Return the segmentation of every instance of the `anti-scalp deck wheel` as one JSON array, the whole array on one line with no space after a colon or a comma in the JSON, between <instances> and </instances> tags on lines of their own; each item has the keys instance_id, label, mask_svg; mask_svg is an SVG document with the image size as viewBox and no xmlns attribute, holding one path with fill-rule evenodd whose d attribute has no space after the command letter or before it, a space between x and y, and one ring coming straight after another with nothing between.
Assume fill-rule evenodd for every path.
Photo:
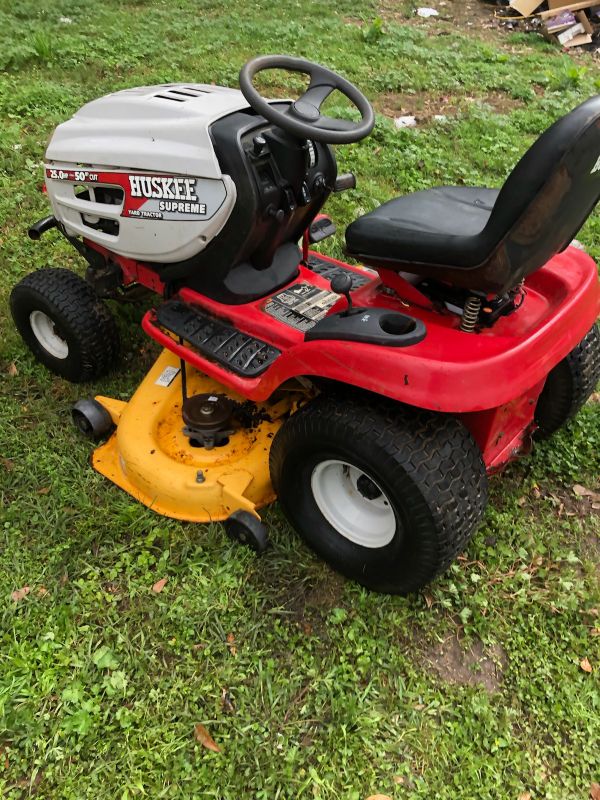
<instances>
[{"instance_id":1,"label":"anti-scalp deck wheel","mask_svg":"<svg viewBox=\"0 0 600 800\"><path fill-rule=\"evenodd\" d=\"M276 435L270 453L271 478L286 516L305 540L334 569L372 589L388 593L406 593L420 589L448 567L465 546L483 516L487 499L487 477L480 450L466 428L454 418L406 408L378 399L321 395L289 418Z\"/></svg>"},{"instance_id":2,"label":"anti-scalp deck wheel","mask_svg":"<svg viewBox=\"0 0 600 800\"><path fill-rule=\"evenodd\" d=\"M83 279L66 269L49 268L30 273L13 288L10 299L11 312L16 326L25 342L38 361L55 373L75 383L90 381L106 373L115 361L119 350L119 339L117 327L110 311Z\"/></svg>"},{"instance_id":3,"label":"anti-scalp deck wheel","mask_svg":"<svg viewBox=\"0 0 600 800\"><path fill-rule=\"evenodd\" d=\"M110 414L99 402L93 399L83 399L76 402L72 409L72 417L74 425L85 435L95 439L100 439L108 434L114 427Z\"/></svg>"},{"instance_id":4,"label":"anti-scalp deck wheel","mask_svg":"<svg viewBox=\"0 0 600 800\"><path fill-rule=\"evenodd\" d=\"M577 346L549 373L535 410L535 420L539 427L536 436L541 439L547 438L560 428L579 411L594 391L600 379L600 332L596 323Z\"/></svg>"},{"instance_id":5,"label":"anti-scalp deck wheel","mask_svg":"<svg viewBox=\"0 0 600 800\"><path fill-rule=\"evenodd\" d=\"M266 527L260 520L248 511L238 510L230 515L230 517L223 522L228 537L234 541L249 547L260 555L267 549L269 541Z\"/></svg>"}]
</instances>

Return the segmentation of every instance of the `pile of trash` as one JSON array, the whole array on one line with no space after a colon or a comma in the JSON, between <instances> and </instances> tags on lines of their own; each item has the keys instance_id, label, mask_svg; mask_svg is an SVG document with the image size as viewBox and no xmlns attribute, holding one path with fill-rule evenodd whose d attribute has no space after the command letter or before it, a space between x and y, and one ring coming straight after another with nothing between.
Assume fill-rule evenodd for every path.
<instances>
[{"instance_id":1,"label":"pile of trash","mask_svg":"<svg viewBox=\"0 0 600 800\"><path fill-rule=\"evenodd\" d=\"M564 48L582 47L596 49L600 38L600 3L596 0L587 0L569 3L565 0L499 0L497 4L503 7L496 14L501 17L504 26L513 29L520 29L539 32L546 38Z\"/></svg>"}]
</instances>

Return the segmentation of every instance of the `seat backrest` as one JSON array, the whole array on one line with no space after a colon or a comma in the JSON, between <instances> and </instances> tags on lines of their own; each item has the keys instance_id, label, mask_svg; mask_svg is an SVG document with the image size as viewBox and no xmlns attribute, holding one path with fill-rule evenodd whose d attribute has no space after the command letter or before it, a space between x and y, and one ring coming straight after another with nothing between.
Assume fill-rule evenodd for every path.
<instances>
[{"instance_id":1,"label":"seat backrest","mask_svg":"<svg viewBox=\"0 0 600 800\"><path fill-rule=\"evenodd\" d=\"M590 214L600 198L600 95L586 101L545 131L520 160L501 189L482 237L490 243L495 243L494 253L485 267L489 276L493 271L506 287L515 285L568 245Z\"/></svg>"}]
</instances>

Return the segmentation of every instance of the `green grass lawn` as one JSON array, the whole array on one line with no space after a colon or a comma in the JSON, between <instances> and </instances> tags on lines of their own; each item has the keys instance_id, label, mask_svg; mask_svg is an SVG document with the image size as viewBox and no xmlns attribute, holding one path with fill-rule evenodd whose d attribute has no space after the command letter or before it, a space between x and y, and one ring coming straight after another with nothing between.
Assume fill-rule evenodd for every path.
<instances>
[{"instance_id":1,"label":"green grass lawn","mask_svg":"<svg viewBox=\"0 0 600 800\"><path fill-rule=\"evenodd\" d=\"M422 595L405 598L377 596L337 577L303 546L274 507L266 514L274 546L262 560L228 542L220 526L188 525L158 517L92 471L89 445L70 424L69 407L79 396L101 393L127 399L158 351L140 332L141 307L116 308L126 347L118 370L99 384L73 387L37 366L14 331L5 303L12 285L32 269L51 265L83 270L82 261L54 232L35 245L26 238L27 225L49 212L41 187L43 150L54 127L87 101L116 88L177 80L236 84L240 66L255 53L288 52L325 63L358 84L381 112L371 138L338 150L340 169L357 172L358 188L329 202L339 228L391 196L442 182L499 185L524 149L550 122L599 89L600 71L589 55L572 60L539 38L453 24L452 15L462 3L446 2L439 19L416 21L407 2L289 0L244 2L120 0L0 0L0 325L0 454L2 538L0 544L0 797L84 800L215 798L222 800L360 800L378 792L393 798L585 800L592 781L600 781L600 601L598 576L600 517L589 499L575 496L573 484L599 489L600 406L591 402L566 430L492 482L490 508L466 555ZM600 258L600 217L595 215L578 237ZM221 749L210 752L193 738L196 724L204 725ZM422 119L417 129L396 131L392 117L412 112ZM341 233L322 248L340 256ZM10 594L26 585L31 593L16 602ZM286 93L283 81L270 83L273 93ZM169 578L161 594L151 588L161 578Z\"/></svg>"}]
</instances>

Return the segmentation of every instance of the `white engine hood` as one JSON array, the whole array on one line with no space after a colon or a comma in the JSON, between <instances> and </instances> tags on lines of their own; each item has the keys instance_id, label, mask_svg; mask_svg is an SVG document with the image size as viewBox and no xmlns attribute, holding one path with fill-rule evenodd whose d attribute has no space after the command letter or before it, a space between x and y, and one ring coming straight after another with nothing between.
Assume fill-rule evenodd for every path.
<instances>
[{"instance_id":1,"label":"white engine hood","mask_svg":"<svg viewBox=\"0 0 600 800\"><path fill-rule=\"evenodd\" d=\"M209 126L218 119L239 110L248 108L248 103L239 90L203 84L184 83L126 89L104 96L85 105L69 120L57 127L46 151L46 160L50 162L137 169L220 179L222 175L209 134Z\"/></svg>"}]
</instances>

